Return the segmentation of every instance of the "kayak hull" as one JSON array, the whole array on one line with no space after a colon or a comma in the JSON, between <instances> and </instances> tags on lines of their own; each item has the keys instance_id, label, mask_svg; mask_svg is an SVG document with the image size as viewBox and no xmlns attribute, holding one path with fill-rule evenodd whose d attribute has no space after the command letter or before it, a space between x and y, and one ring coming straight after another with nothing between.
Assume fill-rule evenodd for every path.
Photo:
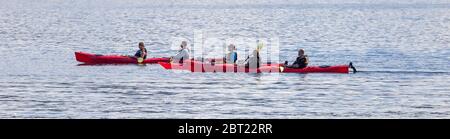
<instances>
[{"instance_id":1,"label":"kayak hull","mask_svg":"<svg viewBox=\"0 0 450 139\"><path fill-rule=\"evenodd\" d=\"M272 72L279 72L279 67L277 66L263 66L259 68L245 68L244 66L240 66L233 64L218 64L212 65L208 64L204 64L201 62L184 62L184 64L172 63L163 62L159 62L160 65L164 68L168 70L187 70L193 72L242 72L251 73Z\"/></svg>"},{"instance_id":2,"label":"kayak hull","mask_svg":"<svg viewBox=\"0 0 450 139\"><path fill-rule=\"evenodd\" d=\"M182 64L176 63L158 62L162 67L168 70L187 70L193 72L244 72L263 73L261 72L268 73L272 72L289 73L349 73L349 65L322 66L310 66L303 68L299 69L295 68L286 68L281 65L283 64L265 64L258 68L246 68L243 66L239 66L235 64L217 64L213 65L195 61L187 61Z\"/></svg>"},{"instance_id":3,"label":"kayak hull","mask_svg":"<svg viewBox=\"0 0 450 139\"><path fill-rule=\"evenodd\" d=\"M335 65L333 66L309 66L304 68L298 69L300 68L286 68L281 72L286 73L349 73L349 66L347 65Z\"/></svg>"},{"instance_id":4,"label":"kayak hull","mask_svg":"<svg viewBox=\"0 0 450 139\"><path fill-rule=\"evenodd\" d=\"M169 58L149 58L145 59L142 63L138 63L137 59L133 57L126 56L120 55L102 55L94 54L83 52L75 52L75 57L77 61L90 64L155 64L159 62L169 62Z\"/></svg>"}]
</instances>

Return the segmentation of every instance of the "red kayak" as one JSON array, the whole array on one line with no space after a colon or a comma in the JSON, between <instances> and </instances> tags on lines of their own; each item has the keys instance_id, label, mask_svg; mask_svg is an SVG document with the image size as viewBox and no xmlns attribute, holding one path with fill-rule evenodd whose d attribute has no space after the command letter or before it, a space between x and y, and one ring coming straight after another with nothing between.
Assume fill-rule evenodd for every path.
<instances>
[{"instance_id":1,"label":"red kayak","mask_svg":"<svg viewBox=\"0 0 450 139\"><path fill-rule=\"evenodd\" d=\"M82 52L75 52L75 56L77 61L82 62L89 64L152 64L160 62L169 62L169 58L149 58L145 59L142 63L138 63L138 61L136 58L128 56L118 55L104 55L94 54Z\"/></svg>"},{"instance_id":2,"label":"red kayak","mask_svg":"<svg viewBox=\"0 0 450 139\"><path fill-rule=\"evenodd\" d=\"M217 64L213 65L209 64L204 64L203 62L195 61L187 61L183 64L175 63L161 62L157 62L166 69L170 69L187 70L193 72L253 72L257 73L266 72L271 72L294 73L349 73L349 68L352 68L355 73L356 71L351 62L349 65L322 66L309 66L301 69L295 68L286 68L280 64L263 64L260 68L254 69L246 68L243 66L239 66L235 64Z\"/></svg>"},{"instance_id":3,"label":"red kayak","mask_svg":"<svg viewBox=\"0 0 450 139\"><path fill-rule=\"evenodd\" d=\"M203 62L197 61L184 61L184 63L183 64L175 63L162 62L158 62L160 65L166 69L187 70L191 71L192 72L253 72L257 73L266 72L279 72L279 68L277 65L269 66L271 65L266 65L259 67L261 68L254 69L246 68L243 66L238 66L235 64L217 64L213 65L209 64L204 64Z\"/></svg>"}]
</instances>

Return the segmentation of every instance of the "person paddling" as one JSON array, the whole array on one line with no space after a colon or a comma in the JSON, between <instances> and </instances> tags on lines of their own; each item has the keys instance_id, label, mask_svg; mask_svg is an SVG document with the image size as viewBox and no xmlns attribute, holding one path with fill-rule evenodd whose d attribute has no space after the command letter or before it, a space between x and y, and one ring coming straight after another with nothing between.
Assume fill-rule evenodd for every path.
<instances>
[{"instance_id":1,"label":"person paddling","mask_svg":"<svg viewBox=\"0 0 450 139\"><path fill-rule=\"evenodd\" d=\"M234 44L230 44L228 47L229 53L227 53L227 54L224 59L225 59L225 62L231 64L235 64L237 60L237 56L236 47Z\"/></svg>"},{"instance_id":2,"label":"person paddling","mask_svg":"<svg viewBox=\"0 0 450 139\"><path fill-rule=\"evenodd\" d=\"M139 50L135 53L134 57L137 58L138 62L140 63L144 60L146 59L147 55L147 51L145 47L143 42L139 42L139 45L138 43Z\"/></svg>"},{"instance_id":3,"label":"person paddling","mask_svg":"<svg viewBox=\"0 0 450 139\"><path fill-rule=\"evenodd\" d=\"M303 53L305 53L303 49L299 49L298 53L298 57L297 57L295 62L291 65L288 65L288 61L285 61L285 67L294 68L303 68L307 66L309 61L309 60L308 56Z\"/></svg>"},{"instance_id":4,"label":"person paddling","mask_svg":"<svg viewBox=\"0 0 450 139\"><path fill-rule=\"evenodd\" d=\"M223 58L213 59L207 59L212 63L220 63L235 64L237 60L237 56L236 47L234 44L230 44L228 47L228 54L227 52Z\"/></svg>"},{"instance_id":5,"label":"person paddling","mask_svg":"<svg viewBox=\"0 0 450 139\"><path fill-rule=\"evenodd\" d=\"M187 48L187 43L186 41L182 41L181 45L180 46L181 48L176 55L171 57L171 61L174 61L178 63L183 63L184 60L188 60L189 58L189 52Z\"/></svg>"},{"instance_id":6,"label":"person paddling","mask_svg":"<svg viewBox=\"0 0 450 139\"><path fill-rule=\"evenodd\" d=\"M259 52L258 50L254 50L252 55L250 56L248 56L248 57L244 62L246 68L259 68L260 66L261 61L260 57Z\"/></svg>"}]
</instances>

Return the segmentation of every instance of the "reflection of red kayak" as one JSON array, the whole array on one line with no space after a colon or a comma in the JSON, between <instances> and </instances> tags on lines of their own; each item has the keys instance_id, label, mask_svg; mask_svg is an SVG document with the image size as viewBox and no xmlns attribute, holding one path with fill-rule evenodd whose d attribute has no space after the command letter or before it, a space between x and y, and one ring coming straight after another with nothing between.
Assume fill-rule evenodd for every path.
<instances>
[{"instance_id":1,"label":"reflection of red kayak","mask_svg":"<svg viewBox=\"0 0 450 139\"><path fill-rule=\"evenodd\" d=\"M202 62L194 61L188 61L183 64L173 63L161 62L157 62L166 69L188 70L192 72L258 72L256 73L265 72L271 72L294 73L349 73L349 68L355 68L351 65L353 64L347 65L324 66L309 66L301 69L291 68L285 68L279 64L263 64L260 68L256 69L252 69L246 68L242 66L238 66L234 64L217 64L213 65L209 64L203 64ZM353 70L356 71L356 69Z\"/></svg>"},{"instance_id":2,"label":"reflection of red kayak","mask_svg":"<svg viewBox=\"0 0 450 139\"><path fill-rule=\"evenodd\" d=\"M82 52L75 52L75 56L77 61L92 64L139 64L136 58L131 57L127 56L117 55L101 55L88 53ZM161 62L169 62L169 58L147 58L140 64L149 64Z\"/></svg>"}]
</instances>

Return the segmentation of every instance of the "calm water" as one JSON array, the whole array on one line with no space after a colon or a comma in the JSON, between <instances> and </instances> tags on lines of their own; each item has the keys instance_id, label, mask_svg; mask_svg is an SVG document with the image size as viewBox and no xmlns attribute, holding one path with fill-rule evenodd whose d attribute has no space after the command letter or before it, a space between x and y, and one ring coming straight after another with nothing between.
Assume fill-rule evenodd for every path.
<instances>
[{"instance_id":1,"label":"calm water","mask_svg":"<svg viewBox=\"0 0 450 139\"><path fill-rule=\"evenodd\" d=\"M363 3L356 2L351 4L298 2L292 4L263 1L256 3L245 0L234 1L218 0L206 4L200 1L158 1L63 1L1 0L0 8L0 118L450 118L450 4L446 1L430 1ZM312 65L345 64L352 61L361 72L354 74L280 74L278 80L266 81L267 77L277 75L234 73L174 73L156 65L139 66L133 65L78 66L73 53L79 51L98 53L133 54L139 41L144 41L152 57L168 56L176 53L169 49L173 37L183 37L193 39L193 30L201 30L224 36L247 37L258 37L262 34L277 35L280 39L281 60L293 60L297 48L304 48L309 56Z\"/></svg>"}]
</instances>

